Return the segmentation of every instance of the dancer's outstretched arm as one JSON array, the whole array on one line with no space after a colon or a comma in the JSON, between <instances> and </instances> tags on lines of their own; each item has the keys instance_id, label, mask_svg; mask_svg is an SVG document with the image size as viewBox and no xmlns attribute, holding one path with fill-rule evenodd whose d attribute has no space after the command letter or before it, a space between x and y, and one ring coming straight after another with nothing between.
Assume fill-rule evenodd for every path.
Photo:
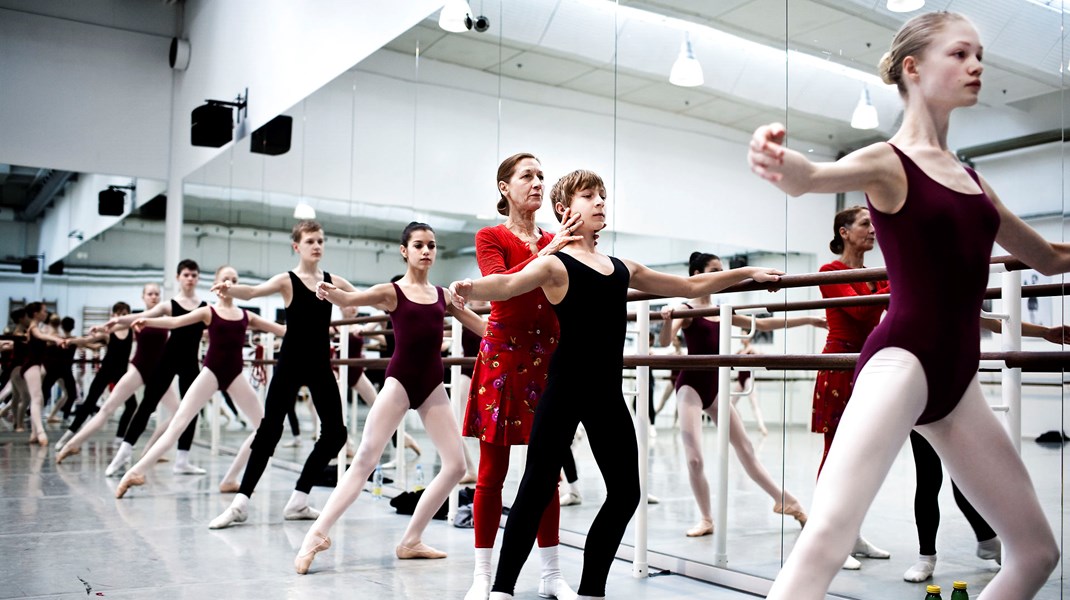
<instances>
[{"instance_id":1,"label":"dancer's outstretched arm","mask_svg":"<svg viewBox=\"0 0 1070 600\"><path fill-rule=\"evenodd\" d=\"M206 306L198 308L193 311L177 317L159 317L149 318L141 317L134 320L131 327L135 330L139 332L146 327L161 329L175 329L191 325L198 322L202 322L206 325L210 324L212 318L212 314L210 308Z\"/></svg>"},{"instance_id":2,"label":"dancer's outstretched arm","mask_svg":"<svg viewBox=\"0 0 1070 600\"><path fill-rule=\"evenodd\" d=\"M631 260L623 260L631 273L630 286L638 290L663 296L692 298L713 293L748 279L753 279L758 282L776 282L784 272L774 269L755 267L745 267L723 271L697 274L689 277L685 277L659 272Z\"/></svg>"}]
</instances>

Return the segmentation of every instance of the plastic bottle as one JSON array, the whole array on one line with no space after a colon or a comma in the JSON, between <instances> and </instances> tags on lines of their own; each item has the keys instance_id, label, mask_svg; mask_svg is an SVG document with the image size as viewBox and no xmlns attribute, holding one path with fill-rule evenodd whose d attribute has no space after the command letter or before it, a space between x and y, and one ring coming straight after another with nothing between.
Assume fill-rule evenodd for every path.
<instances>
[{"instance_id":1,"label":"plastic bottle","mask_svg":"<svg viewBox=\"0 0 1070 600\"><path fill-rule=\"evenodd\" d=\"M383 476L381 465L377 465L374 471L373 476L372 494L374 499L378 500L382 498Z\"/></svg>"},{"instance_id":2,"label":"plastic bottle","mask_svg":"<svg viewBox=\"0 0 1070 600\"><path fill-rule=\"evenodd\" d=\"M417 463L415 477L414 491L418 491L423 490L425 486L424 473L421 465Z\"/></svg>"},{"instance_id":3,"label":"plastic bottle","mask_svg":"<svg viewBox=\"0 0 1070 600\"><path fill-rule=\"evenodd\" d=\"M924 600L942 600L941 591L941 587L938 585L927 585L927 593Z\"/></svg>"},{"instance_id":4,"label":"plastic bottle","mask_svg":"<svg viewBox=\"0 0 1070 600\"><path fill-rule=\"evenodd\" d=\"M963 581L955 581L953 584L953 590L951 596L951 600L968 600L969 596L967 590L967 583Z\"/></svg>"}]
</instances>

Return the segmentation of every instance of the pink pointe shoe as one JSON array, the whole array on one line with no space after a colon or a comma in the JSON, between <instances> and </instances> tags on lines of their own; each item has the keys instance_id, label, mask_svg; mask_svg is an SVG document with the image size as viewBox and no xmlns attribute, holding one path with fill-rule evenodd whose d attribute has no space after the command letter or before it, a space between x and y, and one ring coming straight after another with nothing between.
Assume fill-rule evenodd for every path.
<instances>
[{"instance_id":1,"label":"pink pointe shoe","mask_svg":"<svg viewBox=\"0 0 1070 600\"><path fill-rule=\"evenodd\" d=\"M786 506L778 503L773 507L773 512L777 514L781 514L793 517L798 522L800 527L804 527L807 521L807 516L798 502Z\"/></svg>"},{"instance_id":2,"label":"pink pointe shoe","mask_svg":"<svg viewBox=\"0 0 1070 600\"><path fill-rule=\"evenodd\" d=\"M117 499L123 498L128 489L133 486L140 486L144 484L146 480L145 476L132 471L128 471L121 480L116 490L115 495Z\"/></svg>"},{"instance_id":3,"label":"pink pointe shoe","mask_svg":"<svg viewBox=\"0 0 1070 600\"><path fill-rule=\"evenodd\" d=\"M320 539L319 543L308 551L300 554L294 560L294 566L297 574L307 574L316 554L331 548L331 542L328 537L317 534L311 534Z\"/></svg>"}]
</instances>

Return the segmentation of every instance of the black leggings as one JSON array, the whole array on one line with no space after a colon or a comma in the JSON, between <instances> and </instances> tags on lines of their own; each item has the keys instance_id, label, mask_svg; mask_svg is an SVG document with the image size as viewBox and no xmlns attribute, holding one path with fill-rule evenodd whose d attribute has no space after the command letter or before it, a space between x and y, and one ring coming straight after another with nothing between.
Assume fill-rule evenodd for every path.
<instances>
[{"instance_id":1,"label":"black leggings","mask_svg":"<svg viewBox=\"0 0 1070 600\"><path fill-rule=\"evenodd\" d=\"M940 519L938 495L943 482L942 464L936 452L924 438L913 430L910 434L910 440L915 462L917 483L914 506L919 542L919 554L927 556L936 555L936 540ZM976 537L979 543L994 538L996 534L960 491L952 480L953 493L956 503L974 531Z\"/></svg>"},{"instance_id":2,"label":"black leggings","mask_svg":"<svg viewBox=\"0 0 1070 600\"><path fill-rule=\"evenodd\" d=\"M69 427L69 431L76 434L87 419L98 411L97 403L107 386L115 384L125 373L126 365L119 365L115 367L102 367L98 372L91 383L84 401L77 408L73 422ZM125 408L120 421L120 432L116 434L122 437L137 405L135 398L132 394L125 402Z\"/></svg>"},{"instance_id":3,"label":"black leggings","mask_svg":"<svg viewBox=\"0 0 1070 600\"><path fill-rule=\"evenodd\" d=\"M572 452L571 448L564 454L563 458L562 467L566 481L571 484L578 480L578 472L575 461L573 452Z\"/></svg>"},{"instance_id":4,"label":"black leggings","mask_svg":"<svg viewBox=\"0 0 1070 600\"><path fill-rule=\"evenodd\" d=\"M596 461L607 488L606 498L587 534L579 595L604 596L607 577L621 540L640 499L638 472L638 451L631 414L619 391L608 393L603 390L568 390L567 396L549 388L540 400L535 413L524 475L507 521L493 591L512 594L520 571L532 548L543 512L557 490L559 474L579 423L583 423Z\"/></svg>"},{"instance_id":5,"label":"black leggings","mask_svg":"<svg viewBox=\"0 0 1070 600\"><path fill-rule=\"evenodd\" d=\"M283 357L277 365L267 393L264 417L256 432L251 447L251 454L241 481L240 493L251 496L283 433L284 420L295 404L298 391L302 385L308 387L320 421L320 435L306 461L301 474L295 486L295 490L306 493L310 492L314 483L320 479L331 459L335 457L346 442L347 433L342 417L340 396L336 380L330 367L329 361L310 365L298 360L292 362Z\"/></svg>"},{"instance_id":6,"label":"black leggings","mask_svg":"<svg viewBox=\"0 0 1070 600\"><path fill-rule=\"evenodd\" d=\"M178 360L168 356L165 350L165 355L146 383L142 400L128 426L124 436L126 442L134 446L147 427L149 419L156 409L162 397L171 385L175 376L178 375L180 393L183 398L200 371L197 360ZM189 451L196 432L197 416L195 415L179 439L178 450Z\"/></svg>"},{"instance_id":7,"label":"black leggings","mask_svg":"<svg viewBox=\"0 0 1070 600\"><path fill-rule=\"evenodd\" d=\"M78 395L78 391L70 364L60 367L55 367L50 370L45 369L45 373L42 383L42 389L43 397L46 402L50 399L53 386L58 382L62 380L66 393L66 400L63 409L63 413L65 417L69 416L72 408L77 400Z\"/></svg>"}]
</instances>

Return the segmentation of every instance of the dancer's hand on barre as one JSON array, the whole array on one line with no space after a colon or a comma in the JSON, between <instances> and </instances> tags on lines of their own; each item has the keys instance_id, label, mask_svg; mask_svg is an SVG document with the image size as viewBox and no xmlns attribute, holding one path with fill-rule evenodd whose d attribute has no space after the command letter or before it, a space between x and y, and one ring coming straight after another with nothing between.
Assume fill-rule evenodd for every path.
<instances>
[{"instance_id":1,"label":"dancer's hand on barre","mask_svg":"<svg viewBox=\"0 0 1070 600\"><path fill-rule=\"evenodd\" d=\"M131 327L135 332L140 333L146 326L146 318L139 318L132 323Z\"/></svg>"},{"instance_id":2,"label":"dancer's hand on barre","mask_svg":"<svg viewBox=\"0 0 1070 600\"><path fill-rule=\"evenodd\" d=\"M454 306L459 309L463 309L466 302L466 298L471 292L473 285L472 279L464 279L466 280L452 282L448 288L452 297L452 301Z\"/></svg>"}]
</instances>

